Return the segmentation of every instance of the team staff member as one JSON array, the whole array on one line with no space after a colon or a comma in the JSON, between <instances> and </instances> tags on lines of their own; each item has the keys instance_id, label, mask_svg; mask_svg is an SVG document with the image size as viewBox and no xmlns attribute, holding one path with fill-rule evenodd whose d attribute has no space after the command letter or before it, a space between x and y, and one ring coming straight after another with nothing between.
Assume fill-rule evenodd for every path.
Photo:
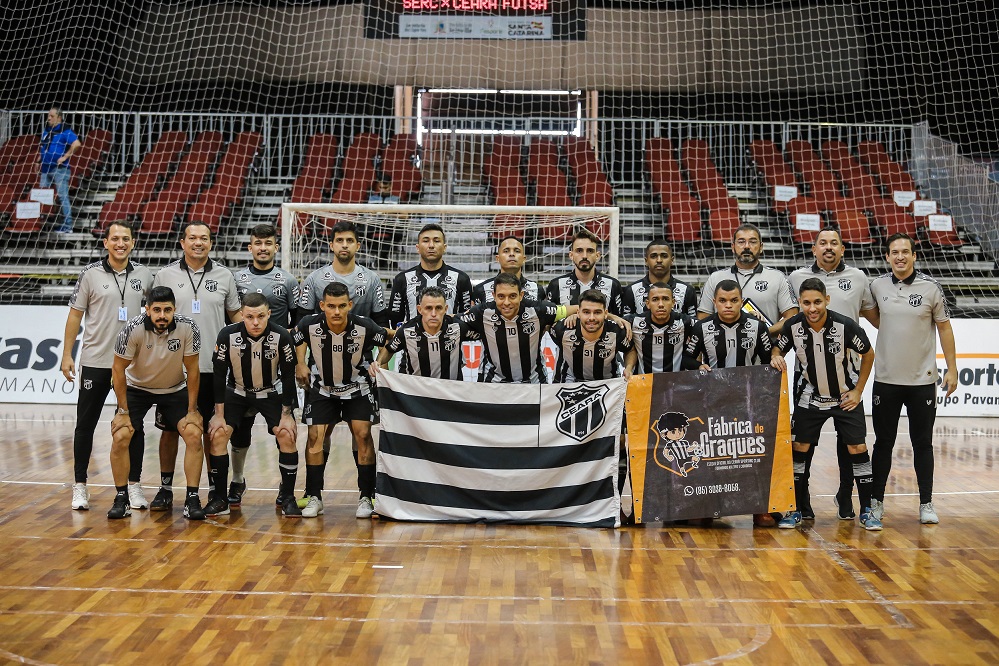
<instances>
[{"instance_id":1,"label":"team staff member","mask_svg":"<svg viewBox=\"0 0 999 666\"><path fill-rule=\"evenodd\" d=\"M626 328L607 318L606 297L599 290L591 289L579 295L579 308L574 326L567 327L565 321L559 321L553 326L551 334L558 352L554 381L560 383L607 379L622 376L618 353L625 355L625 367L634 367L636 355ZM625 378L631 375L630 371L625 371Z\"/></svg>"},{"instance_id":2,"label":"team staff member","mask_svg":"<svg viewBox=\"0 0 999 666\"><path fill-rule=\"evenodd\" d=\"M301 512L294 497L294 490L299 460L296 444L298 430L292 414L298 400L295 382L296 351L291 335L288 330L270 321L270 305L262 293L249 293L244 297L241 310L242 321L225 327L218 333L213 360L214 395L218 396L214 415L209 424L211 447L209 473L214 475L214 487L226 488L229 460L227 445L234 430L245 429L258 412L263 414L269 430L276 438L279 449L279 467L281 474L281 494L285 499L281 507L285 516L300 516ZM228 498L219 491L204 509L207 516L227 515L230 510Z\"/></svg>"},{"instance_id":3,"label":"team staff member","mask_svg":"<svg viewBox=\"0 0 999 666\"><path fill-rule=\"evenodd\" d=\"M150 408L156 406L156 425L162 429L178 432L184 439L186 447L184 465L187 488L184 517L202 521L205 517L198 494L202 463L202 420L197 408L200 381L199 358L201 343L199 328L191 318L175 313L175 299L171 288L161 286L151 289L144 314L131 319L118 335L112 372L112 380L117 402L117 410L111 425L112 438L111 461L112 473L117 493L107 518L118 519L131 515L126 486L130 463L128 453L131 440L140 430L143 419Z\"/></svg>"},{"instance_id":4,"label":"team staff member","mask_svg":"<svg viewBox=\"0 0 999 666\"><path fill-rule=\"evenodd\" d=\"M843 261L844 247L840 233L834 228L827 228L820 231L815 238L812 249L815 260L813 264L794 270L789 277L792 293L797 294L804 280L814 277L823 280L830 299L828 308L858 323L861 315L869 320L876 328L879 324L879 313L870 291L869 279L864 272ZM838 437L836 450L840 474L840 483L836 498L839 519L852 520L855 516L852 505L852 490L854 483L853 468L846 444ZM814 515L804 514L804 519L812 519Z\"/></svg>"},{"instance_id":5,"label":"team staff member","mask_svg":"<svg viewBox=\"0 0 999 666\"><path fill-rule=\"evenodd\" d=\"M161 269L155 276L154 286L166 286L172 289L176 297L177 313L187 316L197 323L202 336L208 340L214 339L225 325L227 316L235 323L241 318L239 296L233 274L228 268L212 260L209 256L212 245L211 231L205 223L196 221L183 224L180 236L183 257ZM150 506L150 510L167 510L173 505L172 482L177 453L177 434L168 431L161 434L160 449L161 486ZM208 437L208 424L215 410L213 371L213 350L209 344L201 349L199 366L202 378L199 390L198 408L203 417L204 449L210 450L211 443Z\"/></svg>"},{"instance_id":6,"label":"team staff member","mask_svg":"<svg viewBox=\"0 0 999 666\"><path fill-rule=\"evenodd\" d=\"M465 323L447 314L447 305L444 293L439 287L428 287L421 292L417 310L419 314L397 330L393 338L380 350L377 363L370 366L374 372L379 365L386 369L393 354L402 352L398 370L402 373L440 379L463 380L463 364L462 341L480 338Z\"/></svg>"},{"instance_id":7,"label":"team staff member","mask_svg":"<svg viewBox=\"0 0 999 666\"><path fill-rule=\"evenodd\" d=\"M523 275L523 267L526 262L526 255L523 243L518 237L511 235L499 240L496 257L501 273L509 273L519 278L526 300L538 301L542 291L536 282L529 280ZM494 301L493 295L495 276L476 285L472 291L472 303L476 304Z\"/></svg>"},{"instance_id":8,"label":"team staff member","mask_svg":"<svg viewBox=\"0 0 999 666\"><path fill-rule=\"evenodd\" d=\"M478 381L514 383L546 383L546 373L540 351L541 337L548 328L578 310L578 306L559 306L549 301L533 302L524 300L520 281L515 276L504 273L495 277L494 290L494 302L478 304L467 313L458 318L482 338L483 358Z\"/></svg>"},{"instance_id":9,"label":"team staff member","mask_svg":"<svg viewBox=\"0 0 999 666\"><path fill-rule=\"evenodd\" d=\"M299 364L296 371L299 384L309 389L302 420L308 425L308 441L306 453L306 505L302 510L302 517L315 517L323 513L322 493L324 480L325 458L322 444L327 430L341 421L346 421L358 446L358 484L360 497L355 515L359 518L370 518L374 512L373 503L376 477L374 445L370 430L374 415L373 397L365 365L374 347L383 347L387 341L387 332L370 319L350 314L351 303L346 285L334 281L323 290L322 313L305 316L292 332L297 347ZM305 364L307 350L310 356L308 368Z\"/></svg>"},{"instance_id":10,"label":"team staff member","mask_svg":"<svg viewBox=\"0 0 999 666\"><path fill-rule=\"evenodd\" d=\"M736 261L734 266L713 272L703 286L698 307L698 317L702 319L709 317L714 311L714 295L717 284L723 280L737 280L743 300L749 302L759 314L766 318L770 333L776 335L780 330L785 320L796 314L798 310L786 276L778 270L762 265L759 260L763 247L760 231L754 224L745 224L738 226L733 239L732 248Z\"/></svg>"},{"instance_id":11,"label":"team staff member","mask_svg":"<svg viewBox=\"0 0 999 666\"><path fill-rule=\"evenodd\" d=\"M802 312L785 322L772 353L772 366L784 372L788 369L782 355L793 348L798 366L794 383L794 411L792 423L792 448L796 510L786 514L777 526L784 529L792 529L802 522L804 512L811 513L809 490L810 465L822 426L831 417L838 433L847 446L862 510L859 522L868 530L881 528L870 517L871 461L866 445L866 424L862 404L862 393L874 364L874 352L864 330L850 318L828 309L829 299L823 280L809 277L800 285L798 301ZM862 356L858 373L851 351Z\"/></svg>"},{"instance_id":12,"label":"team staff member","mask_svg":"<svg viewBox=\"0 0 999 666\"><path fill-rule=\"evenodd\" d=\"M694 318L697 312L697 295L694 287L673 277L672 272L674 257L671 248L664 239L653 239L645 248L646 276L625 288L623 294L623 316L640 315L644 311L647 295L653 283L666 283L673 290L674 306L678 313Z\"/></svg>"},{"instance_id":13,"label":"team staff member","mask_svg":"<svg viewBox=\"0 0 999 666\"><path fill-rule=\"evenodd\" d=\"M110 393L115 340L127 321L141 312L144 299L152 285L153 277L147 267L129 260L136 241L131 224L116 221L105 229L103 243L108 255L101 260L88 265L81 272L69 301L70 308L65 328L61 369L67 381L76 381L74 357L75 342L85 317L86 325L80 358L80 384L74 440L74 479L72 509L89 510L89 492L86 486L95 430L106 398ZM130 461L128 495L132 509L144 509L149 507L139 484L143 458L143 437L138 437L129 451Z\"/></svg>"},{"instance_id":14,"label":"team staff member","mask_svg":"<svg viewBox=\"0 0 999 666\"><path fill-rule=\"evenodd\" d=\"M547 289L547 299L559 305L577 305L580 294L589 289L597 289L607 297L607 309L610 314L621 316L623 311L623 298L621 284L617 279L599 272L596 268L597 263L602 256L599 249L599 239L592 233L582 228L573 235L570 246L569 257L575 267L572 271L551 281Z\"/></svg>"},{"instance_id":15,"label":"team staff member","mask_svg":"<svg viewBox=\"0 0 999 666\"><path fill-rule=\"evenodd\" d=\"M83 146L75 132L64 123L61 108L53 104L48 113L47 126L43 131L40 143L40 184L44 189L54 185L62 210L64 223L54 231L57 233L69 233L73 231L72 211L70 197L71 168L70 157Z\"/></svg>"},{"instance_id":16,"label":"team staff member","mask_svg":"<svg viewBox=\"0 0 999 666\"><path fill-rule=\"evenodd\" d=\"M251 228L248 248L251 258L251 264L233 273L240 298L252 293L262 294L270 306L270 320L283 328L289 328L299 300L299 284L292 274L275 266L276 255L280 248L275 227L266 223ZM239 508L246 486L244 474L245 460L251 442L252 426L256 413L252 407L241 422L244 427L236 428L231 437L232 453L232 479L227 496L230 506Z\"/></svg>"},{"instance_id":17,"label":"team staff member","mask_svg":"<svg viewBox=\"0 0 999 666\"><path fill-rule=\"evenodd\" d=\"M651 283L645 293L645 300L642 313L631 317L633 341L636 353L630 366L625 358L626 368L629 374L637 369L640 374L667 372L677 372L684 369L684 350L687 339L693 331L694 321L675 309L674 288L666 282Z\"/></svg>"},{"instance_id":18,"label":"team staff member","mask_svg":"<svg viewBox=\"0 0 999 666\"><path fill-rule=\"evenodd\" d=\"M471 282L467 274L444 263L443 257L447 249L445 233L439 224L427 224L420 230L416 248L420 256L420 263L412 268L397 274L393 280L390 303L390 320L393 326L397 326L416 316L417 295L424 289L433 286L440 287L445 293L449 314L465 313L471 307L472 287Z\"/></svg>"},{"instance_id":19,"label":"team staff member","mask_svg":"<svg viewBox=\"0 0 999 666\"><path fill-rule=\"evenodd\" d=\"M913 450L913 461L919 493L920 523L937 524L939 520L932 503L934 463L932 440L936 409L936 385L938 378L934 338L939 337L947 366L941 385L948 397L957 389L958 381L955 342L948 309L940 283L915 269L916 256L914 241L904 234L896 234L888 238L887 260L892 271L874 279L870 287L881 314L873 390L873 425L876 437L873 456L874 483L871 512L879 522L884 516L884 493L890 471L901 408L906 407Z\"/></svg>"}]
</instances>

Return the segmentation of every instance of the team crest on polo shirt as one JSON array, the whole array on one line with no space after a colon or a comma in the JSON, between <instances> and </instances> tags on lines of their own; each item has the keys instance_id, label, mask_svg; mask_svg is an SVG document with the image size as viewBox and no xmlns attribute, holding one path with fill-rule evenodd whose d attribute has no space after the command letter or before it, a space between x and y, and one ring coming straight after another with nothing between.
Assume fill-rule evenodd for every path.
<instances>
[{"instance_id":1,"label":"team crest on polo shirt","mask_svg":"<svg viewBox=\"0 0 999 666\"><path fill-rule=\"evenodd\" d=\"M205 286L206 290L213 293L217 291L218 287L218 282L214 280L205 280Z\"/></svg>"},{"instance_id":2,"label":"team crest on polo shirt","mask_svg":"<svg viewBox=\"0 0 999 666\"><path fill-rule=\"evenodd\" d=\"M606 417L606 408L603 400L609 391L608 387L604 385L593 387L584 384L576 388L562 388L556 394L561 404L561 408L555 418L556 422L556 429L563 434L580 442L602 426Z\"/></svg>"},{"instance_id":3,"label":"team crest on polo shirt","mask_svg":"<svg viewBox=\"0 0 999 666\"><path fill-rule=\"evenodd\" d=\"M847 278L840 278L838 281L838 285L839 289L843 291L847 291L851 290L852 286L852 281Z\"/></svg>"},{"instance_id":4,"label":"team crest on polo shirt","mask_svg":"<svg viewBox=\"0 0 999 666\"><path fill-rule=\"evenodd\" d=\"M755 284L755 289L760 292L765 292L768 288L768 281L756 281Z\"/></svg>"},{"instance_id":5,"label":"team crest on polo shirt","mask_svg":"<svg viewBox=\"0 0 999 666\"><path fill-rule=\"evenodd\" d=\"M284 285L275 285L272 289L272 294L279 297L284 296L286 292Z\"/></svg>"},{"instance_id":6,"label":"team crest on polo shirt","mask_svg":"<svg viewBox=\"0 0 999 666\"><path fill-rule=\"evenodd\" d=\"M170 339L167 346L169 351L174 352L178 351L181 347L181 341L178 339Z\"/></svg>"},{"instance_id":7,"label":"team crest on polo shirt","mask_svg":"<svg viewBox=\"0 0 999 666\"><path fill-rule=\"evenodd\" d=\"M910 294L908 301L911 307L917 307L921 305L922 301L922 295L918 294Z\"/></svg>"},{"instance_id":8,"label":"team crest on polo shirt","mask_svg":"<svg viewBox=\"0 0 999 666\"><path fill-rule=\"evenodd\" d=\"M141 280L137 279L130 279L129 283L132 289L137 292L142 291L142 285Z\"/></svg>"}]
</instances>

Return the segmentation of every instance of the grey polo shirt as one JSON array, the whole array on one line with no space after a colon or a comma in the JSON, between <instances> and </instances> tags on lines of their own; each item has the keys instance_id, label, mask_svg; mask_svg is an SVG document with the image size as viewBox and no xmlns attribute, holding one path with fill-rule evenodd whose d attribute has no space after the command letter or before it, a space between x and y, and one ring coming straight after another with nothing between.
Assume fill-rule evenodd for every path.
<instances>
[{"instance_id":1,"label":"grey polo shirt","mask_svg":"<svg viewBox=\"0 0 999 666\"><path fill-rule=\"evenodd\" d=\"M809 278L818 278L823 281L830 299L828 309L848 317L854 321L859 323L860 312L877 308L870 290L870 280L864 272L841 261L839 265L831 272L826 272L815 263L793 271L789 277L792 295L797 296L802 282Z\"/></svg>"},{"instance_id":2,"label":"grey polo shirt","mask_svg":"<svg viewBox=\"0 0 999 666\"><path fill-rule=\"evenodd\" d=\"M326 286L335 281L347 286L350 299L353 303L351 314L370 318L386 310L384 287L378 275L366 267L356 264L354 270L347 275L338 274L331 264L312 272L302 283L298 305L306 314L319 313L319 304Z\"/></svg>"},{"instance_id":3,"label":"grey polo shirt","mask_svg":"<svg viewBox=\"0 0 999 666\"><path fill-rule=\"evenodd\" d=\"M175 315L172 323L164 333L156 333L152 321L144 314L130 320L119 334L114 351L115 355L131 361L126 371L127 386L158 394L169 394L184 388L186 384L184 357L198 355L202 346L198 326L193 320L183 315Z\"/></svg>"},{"instance_id":4,"label":"grey polo shirt","mask_svg":"<svg viewBox=\"0 0 999 666\"><path fill-rule=\"evenodd\" d=\"M288 328L291 324L289 315L297 306L299 298L299 283L291 273L273 266L269 270L263 271L256 269L252 264L233 273L240 299L248 293L259 293L265 296L270 305L271 311L270 320L284 328Z\"/></svg>"},{"instance_id":5,"label":"grey polo shirt","mask_svg":"<svg viewBox=\"0 0 999 666\"><path fill-rule=\"evenodd\" d=\"M153 276L147 267L134 262L128 262L124 271L116 272L106 258L85 266L81 272L68 304L71 308L84 313L84 329L80 365L93 368L110 369L113 364L115 343L118 335L129 319L143 313L143 302L153 282Z\"/></svg>"},{"instance_id":6,"label":"grey polo shirt","mask_svg":"<svg viewBox=\"0 0 999 666\"><path fill-rule=\"evenodd\" d=\"M185 260L181 258L164 267L156 275L152 286L168 286L173 290L176 300L176 313L188 316L196 322L202 336L213 341L226 323L226 312L240 310L240 299L233 273L223 265L210 260L198 271L189 270ZM199 368L202 373L213 373L213 349L211 344L201 347ZM200 305L200 313L193 313L193 304L196 299Z\"/></svg>"},{"instance_id":7,"label":"grey polo shirt","mask_svg":"<svg viewBox=\"0 0 999 666\"><path fill-rule=\"evenodd\" d=\"M797 302L792 293L787 277L779 270L758 264L755 269L747 271L741 270L734 266L716 271L710 274L701 291L698 311L710 314L715 312L713 300L716 285L723 280L732 279L741 285L743 300L751 300L762 313L774 324L781 319L781 313L797 306Z\"/></svg>"},{"instance_id":8,"label":"grey polo shirt","mask_svg":"<svg viewBox=\"0 0 999 666\"><path fill-rule=\"evenodd\" d=\"M880 324L876 346L874 377L876 381L889 384L914 386L936 383L938 379L936 355L936 323L949 321L950 315L941 284L917 270L904 280L898 280L891 271L871 280L871 291L880 311Z\"/></svg>"}]
</instances>

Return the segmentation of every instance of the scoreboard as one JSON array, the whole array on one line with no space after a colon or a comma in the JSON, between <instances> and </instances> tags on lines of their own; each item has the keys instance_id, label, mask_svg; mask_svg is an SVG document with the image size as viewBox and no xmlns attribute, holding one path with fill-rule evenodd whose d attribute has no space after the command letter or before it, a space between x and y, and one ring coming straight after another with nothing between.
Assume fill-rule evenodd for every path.
<instances>
[{"instance_id":1,"label":"scoreboard","mask_svg":"<svg viewBox=\"0 0 999 666\"><path fill-rule=\"evenodd\" d=\"M370 39L523 39L546 40L585 40L585 6L582 0L369 0L365 5L365 36Z\"/></svg>"}]
</instances>

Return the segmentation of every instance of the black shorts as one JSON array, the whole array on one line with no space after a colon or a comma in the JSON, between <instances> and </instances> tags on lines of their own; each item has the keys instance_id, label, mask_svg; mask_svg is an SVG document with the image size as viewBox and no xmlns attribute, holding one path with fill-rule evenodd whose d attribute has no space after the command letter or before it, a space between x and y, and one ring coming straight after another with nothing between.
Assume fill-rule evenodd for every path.
<instances>
[{"instance_id":1,"label":"black shorts","mask_svg":"<svg viewBox=\"0 0 999 666\"><path fill-rule=\"evenodd\" d=\"M307 425L334 425L342 421L365 421L372 422L375 411L373 397L370 393L366 395L349 399L323 396L315 388L309 388L301 421Z\"/></svg>"},{"instance_id":2,"label":"black shorts","mask_svg":"<svg viewBox=\"0 0 999 666\"><path fill-rule=\"evenodd\" d=\"M857 445L866 443L866 422L864 414L863 403L856 406L852 411L847 411L838 406L824 410L812 408L796 407L793 416L791 425L792 433L792 441L817 445L822 427L829 418L833 419L836 431L842 441L848 445Z\"/></svg>"},{"instance_id":3,"label":"black shorts","mask_svg":"<svg viewBox=\"0 0 999 666\"><path fill-rule=\"evenodd\" d=\"M188 408L188 392L186 388L173 393L163 394L158 394L132 387L126 387L126 397L130 419L133 429L141 430L144 417L152 406L156 405L155 418L155 424L157 428L170 432L177 432L177 423L186 416Z\"/></svg>"},{"instance_id":4,"label":"black shorts","mask_svg":"<svg viewBox=\"0 0 999 666\"><path fill-rule=\"evenodd\" d=\"M280 421L283 407L281 394L274 393L264 398L252 398L238 395L232 389L227 389L224 401L224 417L227 425L232 426L234 430L249 429L258 413L264 416L269 432L273 434Z\"/></svg>"}]
</instances>

